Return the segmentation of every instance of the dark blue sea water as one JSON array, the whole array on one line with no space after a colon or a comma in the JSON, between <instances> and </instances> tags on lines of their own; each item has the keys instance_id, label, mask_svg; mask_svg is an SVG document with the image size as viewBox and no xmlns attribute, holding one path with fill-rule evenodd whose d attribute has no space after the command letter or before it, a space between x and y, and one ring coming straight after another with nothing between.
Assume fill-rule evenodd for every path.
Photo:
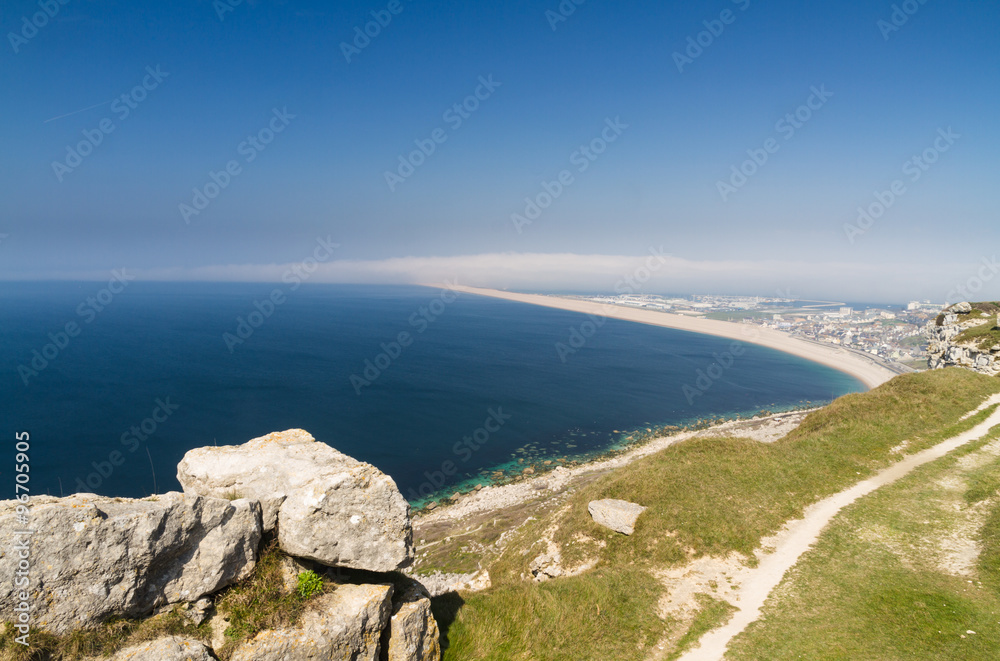
<instances>
[{"instance_id":1,"label":"dark blue sea water","mask_svg":"<svg viewBox=\"0 0 1000 661\"><path fill-rule=\"evenodd\" d=\"M864 387L846 374L768 349L747 344L727 369L712 368L715 379L699 379L733 343L728 340L614 320L599 325L584 315L463 294L455 300L433 288L395 287L245 284L172 284L131 282L115 295L98 283L0 284L0 397L8 460L0 460L0 483L13 487L14 432L31 432L31 492L67 494L83 490L132 498L177 488L176 466L186 450L206 445L238 444L275 430L304 428L323 441L392 475L404 494L413 501L468 480L481 481L484 470L580 456L605 450L635 430L766 409L779 410L826 402ZM273 309L264 302L276 288L282 293ZM238 318L253 323L238 329Z\"/></svg>"}]
</instances>

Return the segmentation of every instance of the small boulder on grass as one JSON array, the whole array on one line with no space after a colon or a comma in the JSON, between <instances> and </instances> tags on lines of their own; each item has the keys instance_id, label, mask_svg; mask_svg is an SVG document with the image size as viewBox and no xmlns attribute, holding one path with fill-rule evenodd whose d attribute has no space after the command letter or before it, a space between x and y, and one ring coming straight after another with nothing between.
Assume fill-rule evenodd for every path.
<instances>
[{"instance_id":1,"label":"small boulder on grass","mask_svg":"<svg viewBox=\"0 0 1000 661\"><path fill-rule=\"evenodd\" d=\"M588 510L594 521L600 525L629 536L634 532L634 528L637 518L647 508L637 504L622 500L610 499L590 501Z\"/></svg>"}]
</instances>

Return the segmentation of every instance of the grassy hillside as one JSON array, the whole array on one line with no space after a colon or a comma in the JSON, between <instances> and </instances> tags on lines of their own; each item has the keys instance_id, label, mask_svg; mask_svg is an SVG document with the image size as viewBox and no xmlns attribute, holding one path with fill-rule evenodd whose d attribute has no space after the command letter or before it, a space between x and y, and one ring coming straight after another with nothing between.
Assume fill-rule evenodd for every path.
<instances>
[{"instance_id":1,"label":"grassy hillside","mask_svg":"<svg viewBox=\"0 0 1000 661\"><path fill-rule=\"evenodd\" d=\"M957 368L901 376L869 393L849 395L808 416L796 431L771 445L745 439L700 438L684 442L579 486L566 500L519 529L489 569L495 587L486 592L438 597L433 606L445 639L445 660L604 661L611 659L641 659L660 646L664 659L728 617L732 607L708 596L698 599L702 610L674 617L659 614L665 589L655 571L682 565L695 556L741 553L749 557L762 540L815 501L839 491L910 454L971 427L987 417L987 410L964 421L960 418L1000 390L1000 380ZM981 658L982 640L935 638L930 630L954 633L964 626L994 645L992 622L1000 622L1000 514L995 503L1000 481L1000 464L980 461L962 473L961 503L981 510L980 555L974 583L917 569L855 539L859 524L887 526L950 525L958 510L946 507L928 515L941 496L931 488L959 478L923 473L923 482L911 478L914 490L887 500L870 500L836 537L825 536L823 551L792 600L776 604L773 616L741 644L745 658L782 658L769 653L775 640L787 640L788 658L907 658ZM208 624L195 628L176 611L148 620L111 622L98 629L59 637L32 634L37 647L31 651L15 646L10 629L0 636L0 659L76 659L82 653L109 654L123 645L169 632L209 638ZM279 588L278 555L267 554L254 575L228 591L219 605L231 618L229 635L235 639L295 618L308 599ZM828 617L840 618L861 633L884 617L892 624L867 647L851 647L849 656L817 656L808 636L788 633L797 626L812 627L819 636ZM590 499L621 498L649 507L628 538L595 525L586 510ZM589 560L595 567L577 576L536 583L531 578L531 560L555 547L567 565ZM945 656L878 656L896 636L920 637L918 649ZM793 617L823 610L827 615L798 622ZM838 596L844 604L826 604L829 594ZM897 502L911 521L891 508Z\"/></svg>"},{"instance_id":2,"label":"grassy hillside","mask_svg":"<svg viewBox=\"0 0 1000 661\"><path fill-rule=\"evenodd\" d=\"M594 606L573 596L591 591L613 594L622 572L629 572L630 595L655 604L663 590L650 570L679 565L691 558L707 554L723 556L734 550L749 555L764 536L775 533L786 520L798 517L807 505L850 486L899 459L967 429L985 418L985 413L961 422L961 417L1000 389L1000 381L956 368L901 376L871 392L846 396L809 415L797 431L769 446L745 439L697 439L681 443L623 468L578 490L560 511L524 527L490 569L495 587L487 592L469 595L465 604L441 613L447 632L446 659L577 659L640 658L664 631L679 637L689 623L658 620L637 628L634 599L621 608L612 603L603 606L599 622L581 615ZM648 506L630 537L620 535L595 525L587 512L588 501L602 498L620 498ZM598 569L578 577L539 584L530 581L530 562L547 548L548 538L556 544L567 564L589 558L597 561ZM588 641L582 648L550 645L563 639ZM609 629L619 633L607 640L600 632ZM624 649L636 650L629 658L618 655ZM559 605L556 595L563 595L569 602ZM505 656L489 651L503 648Z\"/></svg>"},{"instance_id":3,"label":"grassy hillside","mask_svg":"<svg viewBox=\"0 0 1000 661\"><path fill-rule=\"evenodd\" d=\"M1000 645L1000 442L995 432L991 439L971 444L858 501L839 515L766 603L762 618L733 642L728 657L735 660L780 659L861 659L872 660L919 659L982 660L996 658Z\"/></svg>"},{"instance_id":4,"label":"grassy hillside","mask_svg":"<svg viewBox=\"0 0 1000 661\"><path fill-rule=\"evenodd\" d=\"M771 445L744 439L701 438L681 443L621 469L579 491L570 501L569 510L555 520L558 527L555 540L570 558L586 555L598 556L602 565L638 564L649 565L673 564L705 554L724 555L733 550L750 555L761 539L777 530L787 520L800 516L805 506L839 491L897 461L902 455L919 451L972 425L969 421L960 424L959 419L988 396L1000 391L1000 381L958 369L899 376L872 392L845 396L808 416L796 431ZM591 499L618 498L648 506L632 536L622 536L594 524L586 509ZM495 580L519 580L533 556L513 548L491 572ZM539 521L538 529L552 524Z\"/></svg>"},{"instance_id":5,"label":"grassy hillside","mask_svg":"<svg viewBox=\"0 0 1000 661\"><path fill-rule=\"evenodd\" d=\"M550 661L596 659L638 659L666 632L666 623L657 616L657 604L663 589L649 573L633 567L617 567L597 570L587 575L538 584L525 582L498 587L487 593L468 596L466 602L449 595L435 601L435 616L450 642L443 659L479 659L493 661Z\"/></svg>"}]
</instances>

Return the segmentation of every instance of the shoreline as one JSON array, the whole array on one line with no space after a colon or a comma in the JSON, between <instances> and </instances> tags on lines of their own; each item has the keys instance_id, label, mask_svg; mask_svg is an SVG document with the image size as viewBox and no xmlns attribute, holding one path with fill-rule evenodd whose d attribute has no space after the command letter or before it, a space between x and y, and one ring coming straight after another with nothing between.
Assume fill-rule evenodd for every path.
<instances>
[{"instance_id":1,"label":"shoreline","mask_svg":"<svg viewBox=\"0 0 1000 661\"><path fill-rule=\"evenodd\" d=\"M504 472L504 476L500 478L473 477L441 489L417 500L407 500L414 512L425 514L452 506L459 500L475 495L488 488L500 489L541 479L560 469L571 471L571 475L592 472L588 468L604 466L606 462L622 459L627 463L647 454L641 450L651 444L662 443L665 439L678 440L735 429L745 429L759 423L766 424L774 420L788 419L792 416L802 416L823 407L828 403L811 403L783 409L765 409L694 419L688 423L676 425L658 425L644 431L640 428L620 433L620 438L639 434L641 438L626 441L620 440L605 448L571 456L565 463L559 460L527 462L512 469L495 466L491 472ZM435 503L431 509L426 508L431 503Z\"/></svg>"},{"instance_id":2,"label":"shoreline","mask_svg":"<svg viewBox=\"0 0 1000 661\"><path fill-rule=\"evenodd\" d=\"M489 486L463 495L456 501L441 505L433 510L421 509L413 512L415 539L420 539L417 530L440 524L454 525L475 515L492 514L508 508L522 506L541 497L548 500L587 478L609 472L661 451L672 445L697 437L742 437L765 443L773 442L783 437L799 425L807 415L824 407L815 407L793 411L718 422L701 429L685 429L657 436L644 443L609 456L596 457L592 460L570 467L560 466L546 472L525 477L519 481Z\"/></svg>"},{"instance_id":3,"label":"shoreline","mask_svg":"<svg viewBox=\"0 0 1000 661\"><path fill-rule=\"evenodd\" d=\"M770 348L814 362L847 374L859 380L869 389L873 389L899 375L877 361L842 348L815 343L772 329L724 321L693 317L665 312L624 307L550 295L518 293L459 285L447 285L453 291L604 317L731 339Z\"/></svg>"}]
</instances>

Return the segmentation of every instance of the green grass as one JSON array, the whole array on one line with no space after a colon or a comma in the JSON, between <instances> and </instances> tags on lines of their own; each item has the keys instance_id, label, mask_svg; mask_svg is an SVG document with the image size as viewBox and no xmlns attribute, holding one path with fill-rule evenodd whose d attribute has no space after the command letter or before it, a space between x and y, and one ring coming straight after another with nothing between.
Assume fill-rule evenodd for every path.
<instances>
[{"instance_id":1,"label":"green grass","mask_svg":"<svg viewBox=\"0 0 1000 661\"><path fill-rule=\"evenodd\" d=\"M964 330L951 342L971 344L981 350L987 350L1000 343L1000 329L996 325L996 316L1000 309L1000 302L981 302L972 304L971 312L958 315L958 322L962 323L970 321L981 321L981 324ZM941 314L936 322L938 326L943 325L944 314Z\"/></svg>"},{"instance_id":2,"label":"green grass","mask_svg":"<svg viewBox=\"0 0 1000 661\"><path fill-rule=\"evenodd\" d=\"M982 350L987 350L995 345L1000 344L1000 328L997 328L995 318L992 318L981 325L972 327L963 331L951 341L954 343L966 343L971 344Z\"/></svg>"},{"instance_id":3,"label":"green grass","mask_svg":"<svg viewBox=\"0 0 1000 661\"><path fill-rule=\"evenodd\" d=\"M667 625L655 615L663 588L649 573L632 567L597 570L590 575L540 583L527 582L467 596L464 604L447 603L455 596L437 599L435 614L446 633L446 646L442 661L470 660L509 661L579 661L583 659L638 659L665 631Z\"/></svg>"},{"instance_id":4,"label":"green grass","mask_svg":"<svg viewBox=\"0 0 1000 661\"><path fill-rule=\"evenodd\" d=\"M967 488L964 495L966 504L973 505L993 497L1000 491L1000 461L989 465L970 474L967 478Z\"/></svg>"},{"instance_id":5,"label":"green grass","mask_svg":"<svg viewBox=\"0 0 1000 661\"><path fill-rule=\"evenodd\" d=\"M221 650L215 650L223 661L228 658L239 644L264 630L293 626L307 606L309 599L323 593L326 588L321 577L313 572L303 572L298 575L298 590L286 590L282 574L281 563L285 554L278 548L277 541L273 540L262 551L254 571L250 576L228 589L217 602L217 609L229 619L229 626L224 633L227 642Z\"/></svg>"},{"instance_id":6,"label":"green grass","mask_svg":"<svg viewBox=\"0 0 1000 661\"><path fill-rule=\"evenodd\" d=\"M273 540L263 549L253 574L218 595L216 607L230 619L230 625L225 633L227 644L216 652L223 661L229 657L239 643L266 629L293 625L312 599L321 594L329 587L320 576L310 571L299 573L297 590L285 590L281 566L284 555ZM169 635L185 636L207 642L211 640L212 632L207 621L198 627L185 618L179 606L163 614L142 620L114 619L92 628L78 630L59 637L36 629L29 633L31 648L25 648L13 640L19 633L8 627L0 636L0 661L71 661L87 656L106 657L125 647Z\"/></svg>"},{"instance_id":7,"label":"green grass","mask_svg":"<svg viewBox=\"0 0 1000 661\"><path fill-rule=\"evenodd\" d=\"M1000 507L996 507L992 512L980 532L979 540L980 544L979 568L983 583L989 587L998 598L1000 598Z\"/></svg>"},{"instance_id":8,"label":"green grass","mask_svg":"<svg viewBox=\"0 0 1000 661\"><path fill-rule=\"evenodd\" d=\"M783 439L768 445L745 439L702 438L684 442L622 468L582 489L571 498L569 511L562 515L555 538L567 559L596 555L604 566L632 563L643 565L674 565L700 555L726 555L733 550L750 556L762 538L777 531L785 521L801 516L804 507L875 473L899 459L890 449L908 440L907 453L917 452L976 424L976 419L958 423L959 418L1000 388L999 381L958 368L900 376L872 392L842 397L829 406L807 416L799 428ZM614 497L648 506L631 536L622 536L594 524L586 508L590 500ZM523 549L536 541L543 522L529 528L491 568L491 577L500 582L518 582L536 551Z\"/></svg>"},{"instance_id":9,"label":"green grass","mask_svg":"<svg viewBox=\"0 0 1000 661\"><path fill-rule=\"evenodd\" d=\"M725 624L737 609L727 602L704 594L695 595L702 607L687 630L678 641L672 653L667 656L668 661L678 658L695 644L704 634Z\"/></svg>"},{"instance_id":10,"label":"green grass","mask_svg":"<svg viewBox=\"0 0 1000 661\"><path fill-rule=\"evenodd\" d=\"M641 658L678 623L661 620L655 613L664 589L650 571L704 554L752 553L761 540L816 500L846 488L900 458L889 450L907 440L906 453L917 452L978 423L987 412L961 423L958 419L1000 388L1000 381L957 368L901 376L871 392L847 396L807 416L801 426L786 438L769 445L743 439L699 439L681 443L586 484L568 498L566 512L546 514L522 527L490 570L495 588L466 596L446 595L433 602L446 641L445 661L486 660L576 661ZM961 655L999 641L993 636L1000 614L1000 512L994 511L981 531L980 571L984 589L972 589L962 580L910 568L877 549L860 556L856 529L841 521L838 535L825 534L816 553L839 554L836 577L821 576L827 565L819 564L801 596L791 595L785 611L768 617L766 623L791 613L806 618L812 636L821 638L842 625L845 632L829 646L813 645L809 636L766 630L765 646L742 658L773 659L768 647L808 650L803 658L895 659L900 658L994 658ZM273 544L264 550L253 575L225 592L216 604L231 620L222 659L241 641L264 629L292 625L309 603L301 593L283 589L280 553ZM0 635L0 657L14 661L75 659L82 654L106 655L123 646L170 631L207 639L209 631L188 625L177 613L139 623L122 621L62 638L33 633L34 651L28 655L14 646L12 630ZM542 532L552 524L565 559L596 557L598 568L582 575L538 584L524 578ZM592 523L586 505L596 498L622 498L648 506L632 536L618 535ZM962 502L981 507L994 499L1000 468L991 465L969 474ZM680 644L686 644L729 617L725 605L708 599ZM915 639L914 649L930 650L943 656L907 657L909 647L884 641ZM839 597L852 607L829 623L825 614ZM978 638L953 640L959 627L976 630ZM866 640L882 641L878 654ZM899 648L897 656L882 653Z\"/></svg>"},{"instance_id":11,"label":"green grass","mask_svg":"<svg viewBox=\"0 0 1000 661\"><path fill-rule=\"evenodd\" d=\"M78 630L63 636L58 636L35 629L29 632L30 647L24 647L14 641L20 634L8 624L0 636L0 658L4 661L70 661L89 656L109 656L120 649L145 641L172 635L208 640L212 633L206 622L197 627L182 615L179 609L175 608L167 613L143 620L127 619L114 619L94 628Z\"/></svg>"},{"instance_id":12,"label":"green grass","mask_svg":"<svg viewBox=\"0 0 1000 661\"><path fill-rule=\"evenodd\" d=\"M766 603L761 618L733 641L727 659L747 661L761 659L862 659L874 661L910 659L995 660L1000 644L1000 592L997 579L1000 562L1000 487L995 480L1000 462L996 454L981 450L987 441L978 441L914 471L909 476L862 499L837 516L812 550L806 553ZM943 542L954 539L961 517L977 506L991 509L986 523L976 536L983 547L970 576L959 575L942 564ZM993 483L988 503L982 496L984 485ZM972 469L963 457L987 462Z\"/></svg>"},{"instance_id":13,"label":"green grass","mask_svg":"<svg viewBox=\"0 0 1000 661\"><path fill-rule=\"evenodd\" d=\"M473 552L468 545L463 544L459 541L451 540L451 543L447 543L443 542L431 548L432 555L427 558L421 558L421 562L415 572L417 576L436 572L457 573L470 573L480 570L482 555L477 552Z\"/></svg>"},{"instance_id":14,"label":"green grass","mask_svg":"<svg viewBox=\"0 0 1000 661\"><path fill-rule=\"evenodd\" d=\"M1000 311L1000 302L985 302L971 303L971 309L970 313L958 314L958 320L959 323L973 319L980 319L983 313L994 315ZM943 312L936 317L935 322L936 326L943 326L946 314Z\"/></svg>"},{"instance_id":15,"label":"green grass","mask_svg":"<svg viewBox=\"0 0 1000 661\"><path fill-rule=\"evenodd\" d=\"M654 568L679 564L704 553L723 556L734 550L750 555L764 536L775 533L787 520L801 516L803 507L851 485L900 459L891 449L907 441L905 453L917 452L981 422L989 410L962 422L960 418L1000 389L998 380L964 370L950 369L901 376L869 393L849 395L808 416L796 432L770 445L742 439L697 439L683 442L593 481L568 498L568 510L529 522L515 534L502 555L488 568L495 588L467 596L467 604L454 595L437 599L436 606L449 644L445 660L488 659L572 659L576 660L641 659L669 630L672 638L678 622L664 622L653 616L660 589L651 576ZM552 524L566 565L585 557L598 558L598 568L580 576L537 584L530 581L529 562L545 549L538 542ZM632 536L618 535L594 524L586 510L588 501L601 498L621 498L647 506ZM708 601L679 643L686 644L728 617L724 604ZM1000 539L995 560L1000 566ZM600 621L594 606L601 603Z\"/></svg>"}]
</instances>

